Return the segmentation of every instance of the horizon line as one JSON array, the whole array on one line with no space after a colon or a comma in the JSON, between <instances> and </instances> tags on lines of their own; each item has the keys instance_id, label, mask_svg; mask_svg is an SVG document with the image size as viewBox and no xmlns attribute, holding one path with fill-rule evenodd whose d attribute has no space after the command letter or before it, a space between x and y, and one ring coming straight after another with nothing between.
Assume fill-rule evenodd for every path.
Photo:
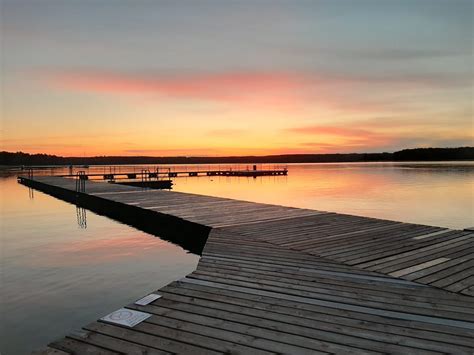
<instances>
[{"instance_id":1,"label":"horizon line","mask_svg":"<svg viewBox=\"0 0 474 355\"><path fill-rule=\"evenodd\" d=\"M42 155L51 157L64 158L75 158L79 159L94 158L168 158L166 159L173 158L244 158L248 157L263 158L272 157L295 156L320 156L343 155L359 155L370 154L374 155L387 154L392 154L403 151L418 150L427 150L434 149L445 150L462 149L469 148L474 149L474 146L459 146L457 147L427 147L405 148L394 151L372 152L355 152L343 153L339 152L329 153L288 153L278 154L256 155L172 155L168 156L160 155L102 155L80 156L75 156L59 155L48 153L31 153L23 151L18 151L14 152L10 151L0 151L0 154L22 154L34 156Z\"/></svg>"}]
</instances>

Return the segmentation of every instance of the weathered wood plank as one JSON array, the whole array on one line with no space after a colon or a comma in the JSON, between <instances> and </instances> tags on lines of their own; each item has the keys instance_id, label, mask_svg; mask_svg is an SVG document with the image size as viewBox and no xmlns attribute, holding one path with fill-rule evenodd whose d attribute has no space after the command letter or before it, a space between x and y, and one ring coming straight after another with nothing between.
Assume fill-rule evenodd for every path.
<instances>
[{"instance_id":1,"label":"weathered wood plank","mask_svg":"<svg viewBox=\"0 0 474 355\"><path fill-rule=\"evenodd\" d=\"M90 331L82 330L69 335L68 334L68 338L78 340L91 345L104 348L109 350L132 355L140 355L144 354L157 355L163 355L172 354L172 353L161 350L140 345L135 343L131 343L117 338Z\"/></svg>"},{"instance_id":2,"label":"weathered wood plank","mask_svg":"<svg viewBox=\"0 0 474 355\"><path fill-rule=\"evenodd\" d=\"M208 285L185 282L174 282L162 290L165 292L173 292L173 289L188 289L194 292L197 290L233 299L244 300L248 300L254 308L260 306L264 309L268 309L302 317L309 317L310 319L323 320L339 323L356 326L374 328L380 331L395 332L395 334L407 335L408 333L419 338L435 340L442 342L448 339L448 343L467 345L472 345L472 336L474 336L474 331L437 325L426 323L389 318L364 313L321 306L282 298L278 298L255 293L245 289L241 290L232 289L228 289L224 287L215 287Z\"/></svg>"},{"instance_id":3,"label":"weathered wood plank","mask_svg":"<svg viewBox=\"0 0 474 355\"><path fill-rule=\"evenodd\" d=\"M394 329L389 325L375 329L369 327L365 327L363 322L351 322L346 318L340 319L323 313L299 312L259 301L252 301L236 298L233 294L231 297L224 295L220 292L215 293L199 291L195 289L188 289L181 287L167 287L163 294L165 298L178 299L184 302L193 303L214 308L216 301L219 308L229 310L231 305L246 308L233 308L234 312L250 314L250 315L305 327L328 331L332 333L355 337L354 341L360 346L393 352L410 353L410 349L414 353L420 352L424 349L439 351L444 349L443 342L422 340L408 336L400 337L396 335L401 329ZM458 351L465 352L469 351L469 347L457 346ZM342 338L335 338L339 342L348 343ZM182 298L172 298L171 295L178 295ZM421 336L421 333L414 335Z\"/></svg>"}]
</instances>

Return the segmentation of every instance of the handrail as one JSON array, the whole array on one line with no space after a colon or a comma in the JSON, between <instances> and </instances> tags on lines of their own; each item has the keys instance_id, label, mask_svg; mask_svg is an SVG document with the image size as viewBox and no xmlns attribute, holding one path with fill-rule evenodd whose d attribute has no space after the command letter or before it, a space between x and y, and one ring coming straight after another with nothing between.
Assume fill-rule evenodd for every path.
<instances>
[{"instance_id":1,"label":"handrail","mask_svg":"<svg viewBox=\"0 0 474 355\"><path fill-rule=\"evenodd\" d=\"M76 192L85 193L86 181L88 178L85 171L78 171L76 175L76 183L75 188L76 186Z\"/></svg>"}]
</instances>

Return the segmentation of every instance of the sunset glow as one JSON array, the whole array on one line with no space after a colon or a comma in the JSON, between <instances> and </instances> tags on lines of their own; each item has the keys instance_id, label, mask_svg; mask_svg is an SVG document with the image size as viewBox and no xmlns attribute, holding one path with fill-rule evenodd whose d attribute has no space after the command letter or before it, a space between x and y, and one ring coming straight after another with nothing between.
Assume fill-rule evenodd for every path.
<instances>
[{"instance_id":1,"label":"sunset glow","mask_svg":"<svg viewBox=\"0 0 474 355\"><path fill-rule=\"evenodd\" d=\"M270 1L221 3L216 1L174 2L116 1L112 2L7 0L2 3L2 109L1 150L73 156L106 155L216 156L223 155L392 151L412 147L473 145L474 136L472 113L473 82L472 69L472 2L468 0L436 1L414 0L408 5L402 1L344 1Z\"/></svg>"}]
</instances>

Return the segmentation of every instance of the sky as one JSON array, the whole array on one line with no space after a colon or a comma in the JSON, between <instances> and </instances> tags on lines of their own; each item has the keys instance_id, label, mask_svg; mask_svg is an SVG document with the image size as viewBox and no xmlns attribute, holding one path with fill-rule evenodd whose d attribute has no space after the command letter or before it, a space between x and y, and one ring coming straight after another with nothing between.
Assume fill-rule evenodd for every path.
<instances>
[{"instance_id":1,"label":"sky","mask_svg":"<svg viewBox=\"0 0 474 355\"><path fill-rule=\"evenodd\" d=\"M75 156L111 155L186 156L259 155L292 153L378 152L417 147L450 147L474 145L473 108L473 0L262 0L234 1L191 0L187 1L131 0L2 0L0 5L1 105L0 150Z\"/></svg>"}]
</instances>

